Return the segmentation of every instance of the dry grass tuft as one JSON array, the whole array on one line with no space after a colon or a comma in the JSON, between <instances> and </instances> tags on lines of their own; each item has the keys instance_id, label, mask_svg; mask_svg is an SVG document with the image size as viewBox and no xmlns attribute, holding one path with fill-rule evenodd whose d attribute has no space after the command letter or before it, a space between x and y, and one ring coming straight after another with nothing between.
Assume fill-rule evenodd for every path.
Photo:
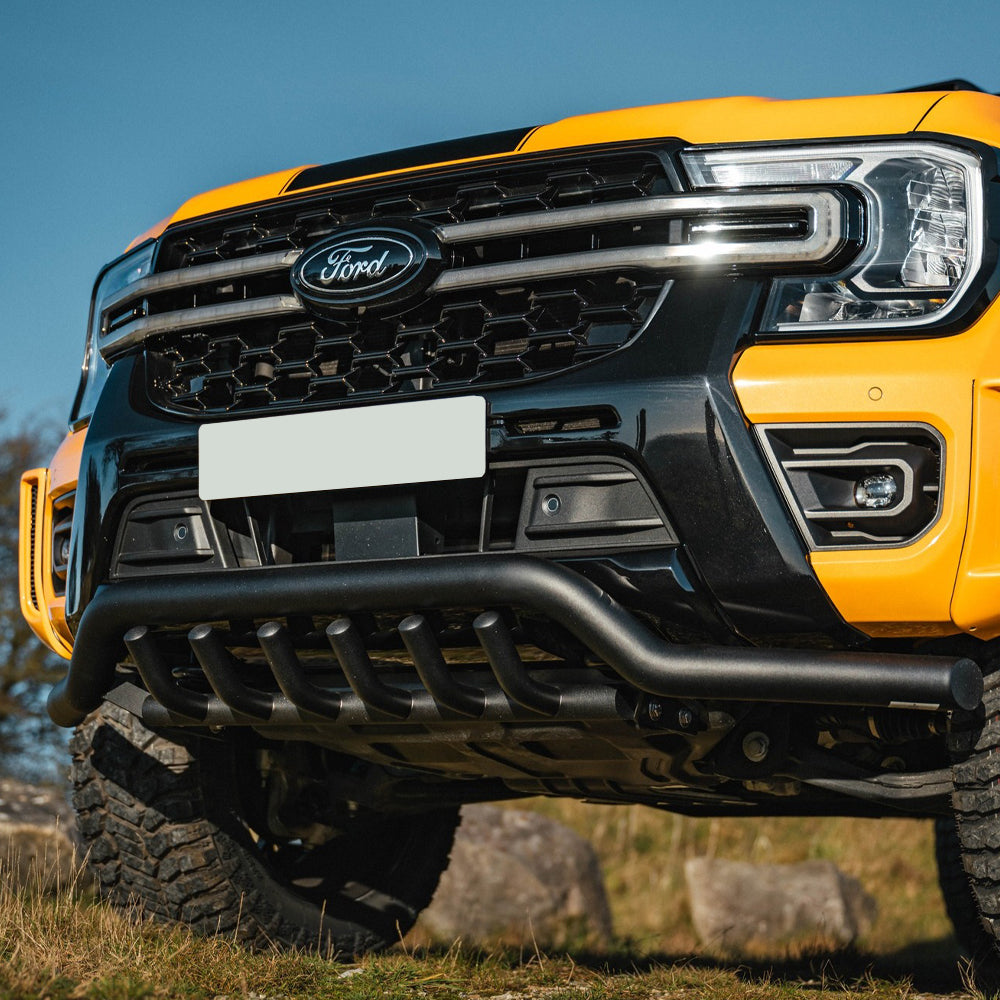
<instances>
[{"instance_id":1,"label":"dry grass tuft","mask_svg":"<svg viewBox=\"0 0 1000 1000\"><path fill-rule=\"evenodd\" d=\"M405 949L347 964L327 956L287 953L247 954L230 939L203 940L180 928L165 929L120 913L95 900L78 876L46 893L41 880L20 890L0 870L0 1000L84 998L115 1000L173 997L195 1000L219 998L406 1000L466 998L473 1000L781 1000L915 999L964 991L956 952L935 885L931 840L927 824L905 821L793 820L731 821L682 819L640 808L608 808L553 801L533 805L592 838L604 862L621 941L611 954L543 954L535 950ZM883 914L859 953L755 955L734 962L698 952L686 913L682 869L686 857L706 853L778 863L825 856L859 878L879 900Z\"/></svg>"},{"instance_id":2,"label":"dry grass tuft","mask_svg":"<svg viewBox=\"0 0 1000 1000\"><path fill-rule=\"evenodd\" d=\"M0 997L103 998L248 996L252 991L275 997L295 995L297 984L314 985L313 967L326 976L334 967L318 958L281 953L252 956L227 939L203 940L180 928L167 929L137 918L135 913L121 913L95 899L79 869L72 881L53 890L39 878L34 885L18 888L5 877L0 882Z\"/></svg>"}]
</instances>

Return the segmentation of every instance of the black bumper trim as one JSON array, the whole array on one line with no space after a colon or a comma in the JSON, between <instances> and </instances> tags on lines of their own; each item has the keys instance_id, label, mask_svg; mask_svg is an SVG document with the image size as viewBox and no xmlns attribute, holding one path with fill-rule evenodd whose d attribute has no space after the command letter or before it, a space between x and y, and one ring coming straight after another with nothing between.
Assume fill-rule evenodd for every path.
<instances>
[{"instance_id":1,"label":"black bumper trim","mask_svg":"<svg viewBox=\"0 0 1000 1000\"><path fill-rule=\"evenodd\" d=\"M82 616L68 673L49 693L48 712L55 723L73 727L98 706L115 681L115 666L124 653L123 634L137 625L166 625L325 612L343 614L405 607L417 610L446 606L472 608L516 605L540 612L567 629L629 685L662 697L940 709L974 709L981 699L983 686L980 668L970 659L872 653L672 645L654 634L602 590L567 567L530 556L493 554L433 557L378 562L285 566L106 584L100 587Z\"/></svg>"}]
</instances>

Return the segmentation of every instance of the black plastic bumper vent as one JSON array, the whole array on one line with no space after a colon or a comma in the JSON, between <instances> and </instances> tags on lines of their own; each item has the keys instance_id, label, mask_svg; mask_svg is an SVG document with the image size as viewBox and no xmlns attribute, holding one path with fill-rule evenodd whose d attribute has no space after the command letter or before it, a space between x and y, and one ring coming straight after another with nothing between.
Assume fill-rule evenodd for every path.
<instances>
[{"instance_id":1,"label":"black plastic bumper vent","mask_svg":"<svg viewBox=\"0 0 1000 1000\"><path fill-rule=\"evenodd\" d=\"M677 535L640 472L624 462L605 459L599 461L493 462L483 479L335 493L325 492L209 502L189 493L136 498L127 508L120 525L110 573L112 580L283 564L388 559L422 555L514 551L562 555L676 547Z\"/></svg>"},{"instance_id":2,"label":"black plastic bumper vent","mask_svg":"<svg viewBox=\"0 0 1000 1000\"><path fill-rule=\"evenodd\" d=\"M800 528L812 549L888 547L909 544L937 520L944 473L944 442L939 433L928 425L884 423L880 424L823 424L758 426L758 437Z\"/></svg>"}]
</instances>

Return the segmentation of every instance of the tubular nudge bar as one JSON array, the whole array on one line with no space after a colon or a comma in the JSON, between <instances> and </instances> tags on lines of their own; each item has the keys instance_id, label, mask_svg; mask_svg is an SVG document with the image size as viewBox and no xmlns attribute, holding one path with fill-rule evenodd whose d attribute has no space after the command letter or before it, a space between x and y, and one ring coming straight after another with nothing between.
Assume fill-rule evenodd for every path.
<instances>
[{"instance_id":1,"label":"tubular nudge bar","mask_svg":"<svg viewBox=\"0 0 1000 1000\"><path fill-rule=\"evenodd\" d=\"M115 683L115 667L129 647L152 698L162 706L162 720L323 723L366 707L400 719L414 719L438 704L460 716L487 718L492 700L484 691L452 678L419 614L401 623L401 637L427 690L414 691L387 683L373 668L348 616L363 612L407 607L416 611L445 607L492 608L511 604L543 614L568 630L628 685L659 697L970 710L979 705L984 685L979 667L970 659L893 654L675 645L658 637L596 585L565 566L529 556L490 554L274 567L114 583L101 586L80 621L68 674L49 694L48 711L55 723L72 727L98 706ZM612 683L562 686L536 678L521 661L500 616L487 610L476 619L475 630L506 702L527 709L529 717L572 717L573 707L590 712L613 708L616 690ZM188 638L216 697L181 689L172 679L147 626L234 619L266 621L258 630L259 644L283 694L275 695L246 686L227 650L209 625L195 626ZM352 690L342 694L317 686L305 675L287 634L271 618L322 613L343 615L327 628L327 639Z\"/></svg>"}]
</instances>

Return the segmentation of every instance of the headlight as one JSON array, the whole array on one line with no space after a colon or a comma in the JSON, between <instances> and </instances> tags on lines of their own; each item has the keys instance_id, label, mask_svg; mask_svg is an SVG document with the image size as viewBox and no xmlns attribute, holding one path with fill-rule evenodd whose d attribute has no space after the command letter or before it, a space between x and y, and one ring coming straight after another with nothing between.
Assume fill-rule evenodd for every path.
<instances>
[{"instance_id":1,"label":"headlight","mask_svg":"<svg viewBox=\"0 0 1000 1000\"><path fill-rule=\"evenodd\" d=\"M983 194L980 162L972 153L938 143L890 142L790 148L735 148L685 151L681 157L693 188L736 188L839 184L857 188L867 207L866 245L857 259L842 273L821 280L786 278L774 281L762 327L763 331L803 332L836 328L918 327L938 322L955 309L978 271L983 257Z\"/></svg>"},{"instance_id":2,"label":"headlight","mask_svg":"<svg viewBox=\"0 0 1000 1000\"><path fill-rule=\"evenodd\" d=\"M151 241L113 262L102 271L97 280L92 299L89 326L81 379L73 414L73 420L78 421L90 417L105 381L110 367L99 354L100 336L109 332L102 328L105 305L127 286L147 275L151 269L155 243Z\"/></svg>"}]
</instances>

